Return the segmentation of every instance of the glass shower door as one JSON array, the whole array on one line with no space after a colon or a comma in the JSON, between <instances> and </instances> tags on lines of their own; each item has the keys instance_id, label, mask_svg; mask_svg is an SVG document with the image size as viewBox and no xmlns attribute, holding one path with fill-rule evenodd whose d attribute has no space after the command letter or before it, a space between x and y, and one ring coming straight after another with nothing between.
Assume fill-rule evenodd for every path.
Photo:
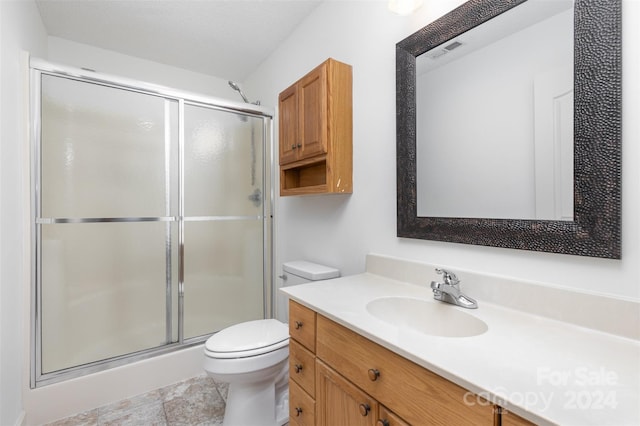
<instances>
[{"instance_id":1,"label":"glass shower door","mask_svg":"<svg viewBox=\"0 0 640 426\"><path fill-rule=\"evenodd\" d=\"M270 315L271 234L270 215L264 201L265 192L271 192L266 162L272 118L259 112L249 113L218 104L191 100L172 90L163 95L155 86L149 90L93 76L76 77L53 70L33 70L36 133L33 149L34 206L33 241L33 319L32 386L56 382L201 342L214 332L233 324Z\"/></svg>"},{"instance_id":2,"label":"glass shower door","mask_svg":"<svg viewBox=\"0 0 640 426\"><path fill-rule=\"evenodd\" d=\"M177 339L177 331L171 325L173 315L168 300L177 299L177 224L171 221L172 211L177 212L177 199L171 198L172 188L177 186L177 173L178 143L178 102L160 97L44 74L41 80L40 196L36 214L36 231L39 236L39 300L41 347L36 352L40 357L41 375L118 356L161 346Z\"/></svg>"},{"instance_id":3,"label":"glass shower door","mask_svg":"<svg viewBox=\"0 0 640 426\"><path fill-rule=\"evenodd\" d=\"M184 338L187 339L211 333L233 324L249 320L264 318L264 250L263 175L263 150L264 142L263 119L224 110L218 110L195 105L185 105L184 112L184 235Z\"/></svg>"}]
</instances>

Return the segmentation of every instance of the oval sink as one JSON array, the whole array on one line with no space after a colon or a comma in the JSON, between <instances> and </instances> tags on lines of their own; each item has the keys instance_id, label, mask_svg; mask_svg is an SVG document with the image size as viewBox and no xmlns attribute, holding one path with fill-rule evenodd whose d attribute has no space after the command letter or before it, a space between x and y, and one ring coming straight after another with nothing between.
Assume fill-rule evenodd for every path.
<instances>
[{"instance_id":1,"label":"oval sink","mask_svg":"<svg viewBox=\"0 0 640 426\"><path fill-rule=\"evenodd\" d=\"M366 305L367 311L375 317L396 327L408 329L428 335L447 337L469 337L479 335L487 331L488 327L485 322L456 308L449 304L405 297L386 297L373 300Z\"/></svg>"}]
</instances>

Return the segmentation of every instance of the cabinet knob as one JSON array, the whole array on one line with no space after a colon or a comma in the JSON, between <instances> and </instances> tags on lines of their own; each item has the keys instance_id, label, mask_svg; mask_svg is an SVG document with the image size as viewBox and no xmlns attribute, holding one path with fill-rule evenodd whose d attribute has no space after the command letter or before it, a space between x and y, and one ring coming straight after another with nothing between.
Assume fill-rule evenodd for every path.
<instances>
[{"instance_id":1,"label":"cabinet knob","mask_svg":"<svg viewBox=\"0 0 640 426\"><path fill-rule=\"evenodd\" d=\"M370 411L370 407L368 404L364 403L359 405L359 410L361 415L363 416L367 416Z\"/></svg>"},{"instance_id":2,"label":"cabinet knob","mask_svg":"<svg viewBox=\"0 0 640 426\"><path fill-rule=\"evenodd\" d=\"M375 369L369 369L368 372L368 376L371 381L375 381L380 377L380 373L379 370Z\"/></svg>"},{"instance_id":3,"label":"cabinet knob","mask_svg":"<svg viewBox=\"0 0 640 426\"><path fill-rule=\"evenodd\" d=\"M376 426L390 426L390 424L388 420L386 419L378 419L377 423L376 421Z\"/></svg>"},{"instance_id":4,"label":"cabinet knob","mask_svg":"<svg viewBox=\"0 0 640 426\"><path fill-rule=\"evenodd\" d=\"M303 412L302 408L298 407L295 408L296 414L296 416L299 417L302 413Z\"/></svg>"},{"instance_id":5,"label":"cabinet knob","mask_svg":"<svg viewBox=\"0 0 640 426\"><path fill-rule=\"evenodd\" d=\"M297 148L301 148L302 146L299 142L297 145Z\"/></svg>"},{"instance_id":6,"label":"cabinet knob","mask_svg":"<svg viewBox=\"0 0 640 426\"><path fill-rule=\"evenodd\" d=\"M298 373L299 373L303 370L303 366L300 364L295 364L294 369L295 367L295 372Z\"/></svg>"},{"instance_id":7,"label":"cabinet knob","mask_svg":"<svg viewBox=\"0 0 640 426\"><path fill-rule=\"evenodd\" d=\"M301 328L303 325L304 324L300 321L295 321L295 328L296 330Z\"/></svg>"}]
</instances>

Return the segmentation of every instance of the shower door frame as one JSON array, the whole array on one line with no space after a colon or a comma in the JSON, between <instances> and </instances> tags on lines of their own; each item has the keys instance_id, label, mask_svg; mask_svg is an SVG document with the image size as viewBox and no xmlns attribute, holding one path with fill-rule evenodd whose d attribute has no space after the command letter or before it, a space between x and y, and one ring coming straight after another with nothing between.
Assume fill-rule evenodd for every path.
<instances>
[{"instance_id":1,"label":"shower door frame","mask_svg":"<svg viewBox=\"0 0 640 426\"><path fill-rule=\"evenodd\" d=\"M30 384L32 389L135 362L203 343L211 334L184 339L184 223L189 220L184 215L184 106L190 105L262 119L262 129L264 141L262 145L262 183L263 194L261 215L256 218L262 221L263 243L263 313L265 318L273 318L275 300L273 238L274 172L273 133L273 110L264 106L246 103L240 103L78 68L56 64L36 58L30 58L30 94L31 188L31 269ZM42 373L42 323L41 266L42 258L40 245L42 224L61 223L89 223L94 222L166 222L168 228L173 221L178 227L178 300L177 341L173 343L172 275L168 269L166 287L166 343L161 346L142 350L47 373ZM43 74L159 97L167 101L176 101L178 105L178 211L179 216L75 219L40 219L41 202L41 84ZM169 265L174 265L170 259L172 247L168 244L166 250ZM165 179L169 179L169 170L165 164ZM165 145L170 137L165 135Z\"/></svg>"}]
</instances>

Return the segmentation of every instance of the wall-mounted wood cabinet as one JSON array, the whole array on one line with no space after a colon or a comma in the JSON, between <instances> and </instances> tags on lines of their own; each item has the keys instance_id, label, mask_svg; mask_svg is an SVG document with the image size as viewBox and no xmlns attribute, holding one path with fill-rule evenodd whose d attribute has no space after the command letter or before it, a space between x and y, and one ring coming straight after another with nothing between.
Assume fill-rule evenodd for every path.
<instances>
[{"instance_id":1,"label":"wall-mounted wood cabinet","mask_svg":"<svg viewBox=\"0 0 640 426\"><path fill-rule=\"evenodd\" d=\"M279 142L280 192L281 196L328 193L352 193L352 70L351 66L330 58L279 94Z\"/></svg>"}]
</instances>

